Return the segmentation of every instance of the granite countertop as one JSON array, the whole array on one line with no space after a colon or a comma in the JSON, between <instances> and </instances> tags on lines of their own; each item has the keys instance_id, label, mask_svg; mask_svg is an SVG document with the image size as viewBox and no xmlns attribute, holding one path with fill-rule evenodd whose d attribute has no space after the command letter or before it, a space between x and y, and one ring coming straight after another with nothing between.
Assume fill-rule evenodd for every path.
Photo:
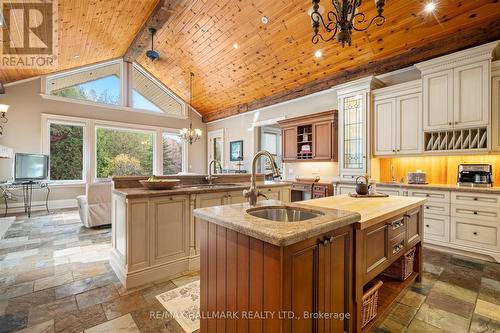
<instances>
[{"instance_id":1,"label":"granite countertop","mask_svg":"<svg viewBox=\"0 0 500 333\"><path fill-rule=\"evenodd\" d=\"M148 198L175 195L181 195L205 193L225 192L235 190L242 190L250 187L250 182L243 182L241 183L235 183L228 185L225 183L214 183L215 187L201 186L197 188L195 184L189 185L182 185L170 190L150 190L142 187L113 189L113 193L128 198L126 199ZM290 186L290 183L282 181L264 181L262 182L257 182L257 187L281 187Z\"/></svg>"},{"instance_id":2,"label":"granite countertop","mask_svg":"<svg viewBox=\"0 0 500 333\"><path fill-rule=\"evenodd\" d=\"M360 220L360 214L336 209L322 208L314 207L300 203L284 203L280 201L271 200L259 201L256 207L275 206L299 207L304 209L323 212L321 213L325 214L302 222L276 222L252 216L245 211L250 208L248 203L212 207L196 209L193 211L195 216L202 219L274 245L281 246L287 246L351 224Z\"/></svg>"},{"instance_id":3,"label":"granite countertop","mask_svg":"<svg viewBox=\"0 0 500 333\"><path fill-rule=\"evenodd\" d=\"M392 187L405 188L436 190L448 191L467 192L479 193L494 194L500 194L500 187L481 187L459 186L456 184L415 184L403 183L381 182L376 182L376 186L385 187ZM353 185L356 183L354 181L346 180L338 180L333 182L335 184L344 184Z\"/></svg>"}]
</instances>

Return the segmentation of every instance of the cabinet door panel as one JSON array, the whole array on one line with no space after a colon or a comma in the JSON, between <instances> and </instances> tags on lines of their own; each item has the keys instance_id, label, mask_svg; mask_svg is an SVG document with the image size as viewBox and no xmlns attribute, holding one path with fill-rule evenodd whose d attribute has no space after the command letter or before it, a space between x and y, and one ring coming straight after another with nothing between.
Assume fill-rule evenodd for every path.
<instances>
[{"instance_id":1,"label":"cabinet door panel","mask_svg":"<svg viewBox=\"0 0 500 333\"><path fill-rule=\"evenodd\" d=\"M382 225L367 229L365 236L365 273L369 273L373 271L378 267L382 265L389 260L388 249L388 225Z\"/></svg>"},{"instance_id":2,"label":"cabinet door panel","mask_svg":"<svg viewBox=\"0 0 500 333\"><path fill-rule=\"evenodd\" d=\"M423 108L424 112L423 116L424 122L424 130L431 130L449 128L452 126L453 118L453 70L446 71L427 75L423 78L424 100L424 104Z\"/></svg>"},{"instance_id":3,"label":"cabinet door panel","mask_svg":"<svg viewBox=\"0 0 500 333\"><path fill-rule=\"evenodd\" d=\"M395 154L395 149L396 145L395 140L396 135L395 130L396 121L395 117L396 111L396 107L393 98L376 101L374 105L375 111L375 155L390 155Z\"/></svg>"},{"instance_id":4,"label":"cabinet door panel","mask_svg":"<svg viewBox=\"0 0 500 333\"><path fill-rule=\"evenodd\" d=\"M460 67L454 69L454 126L458 128L475 126L488 125L489 117L488 106L489 108L489 61L482 62Z\"/></svg>"},{"instance_id":5,"label":"cabinet door panel","mask_svg":"<svg viewBox=\"0 0 500 333\"><path fill-rule=\"evenodd\" d=\"M423 216L422 209L420 208L412 211L405 215L406 233L406 243L409 248L414 245L420 241L423 227L422 224Z\"/></svg>"},{"instance_id":6,"label":"cabinet door panel","mask_svg":"<svg viewBox=\"0 0 500 333\"><path fill-rule=\"evenodd\" d=\"M297 160L297 127L290 127L282 129L282 147L283 151L282 158L283 161L292 160Z\"/></svg>"},{"instance_id":7,"label":"cabinet door panel","mask_svg":"<svg viewBox=\"0 0 500 333\"><path fill-rule=\"evenodd\" d=\"M151 256L151 264L157 264L167 262L188 255L188 245L189 201L189 197L173 197L151 201L150 206L150 222Z\"/></svg>"},{"instance_id":8,"label":"cabinet door panel","mask_svg":"<svg viewBox=\"0 0 500 333\"><path fill-rule=\"evenodd\" d=\"M320 160L332 160L332 142L331 138L332 134L332 124L329 120L324 122L314 123L313 126L313 158Z\"/></svg>"},{"instance_id":9,"label":"cabinet door panel","mask_svg":"<svg viewBox=\"0 0 500 333\"><path fill-rule=\"evenodd\" d=\"M421 94L406 95L408 96L398 97L396 100L397 107L396 118L397 123L396 130L396 146L399 154L404 153L412 154L421 152L422 142L422 129L421 125L422 121L421 98Z\"/></svg>"},{"instance_id":10,"label":"cabinet door panel","mask_svg":"<svg viewBox=\"0 0 500 333\"><path fill-rule=\"evenodd\" d=\"M495 77L492 81L492 139L492 151L500 151L500 77Z\"/></svg>"},{"instance_id":11,"label":"cabinet door panel","mask_svg":"<svg viewBox=\"0 0 500 333\"><path fill-rule=\"evenodd\" d=\"M129 217L127 220L129 233L127 236L127 240L130 248L127 254L127 264L130 272L131 271L149 266L149 250L148 246L149 242L149 219L148 200L131 200L129 203L128 213Z\"/></svg>"}]
</instances>

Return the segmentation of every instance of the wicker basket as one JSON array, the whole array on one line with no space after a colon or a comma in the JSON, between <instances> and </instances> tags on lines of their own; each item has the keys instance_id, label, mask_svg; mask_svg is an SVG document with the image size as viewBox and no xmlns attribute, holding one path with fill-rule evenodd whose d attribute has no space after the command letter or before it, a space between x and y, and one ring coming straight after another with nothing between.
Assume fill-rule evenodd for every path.
<instances>
[{"instance_id":1,"label":"wicker basket","mask_svg":"<svg viewBox=\"0 0 500 333\"><path fill-rule=\"evenodd\" d=\"M416 252L416 248L414 247L407 252L399 259L392 264L389 268L385 270L383 274L392 278L399 279L397 280L403 281L407 279L413 272L415 252Z\"/></svg>"},{"instance_id":2,"label":"wicker basket","mask_svg":"<svg viewBox=\"0 0 500 333\"><path fill-rule=\"evenodd\" d=\"M371 320L375 318L377 314L378 300L378 292L383 284L380 280L376 282L371 282L367 285L369 289L363 294L362 301L363 306L362 309L362 327L366 326Z\"/></svg>"}]
</instances>

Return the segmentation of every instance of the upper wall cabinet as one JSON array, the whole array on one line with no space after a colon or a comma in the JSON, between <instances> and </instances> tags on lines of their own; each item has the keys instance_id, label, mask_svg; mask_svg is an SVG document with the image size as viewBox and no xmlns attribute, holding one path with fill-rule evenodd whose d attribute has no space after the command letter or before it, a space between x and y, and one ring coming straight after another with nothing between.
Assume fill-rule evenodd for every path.
<instances>
[{"instance_id":1,"label":"upper wall cabinet","mask_svg":"<svg viewBox=\"0 0 500 333\"><path fill-rule=\"evenodd\" d=\"M489 125L490 102L490 69L492 54L497 42L484 45L449 55L417 64L415 65L422 73L423 95L423 131L431 131L485 127Z\"/></svg>"},{"instance_id":2,"label":"upper wall cabinet","mask_svg":"<svg viewBox=\"0 0 500 333\"><path fill-rule=\"evenodd\" d=\"M371 93L372 89L377 88L382 86L382 82L372 77L369 77L335 87L338 95L339 115L339 123L340 175L341 179L354 179L358 176L368 173L370 157L370 138L369 131L370 127Z\"/></svg>"},{"instance_id":3,"label":"upper wall cabinet","mask_svg":"<svg viewBox=\"0 0 500 333\"><path fill-rule=\"evenodd\" d=\"M491 125L492 133L492 151L500 151L500 60L492 63L492 127Z\"/></svg>"},{"instance_id":4,"label":"upper wall cabinet","mask_svg":"<svg viewBox=\"0 0 500 333\"><path fill-rule=\"evenodd\" d=\"M333 110L284 120L278 122L282 131L282 156L283 162L318 161L338 161L337 144L337 132L338 128L337 111Z\"/></svg>"},{"instance_id":5,"label":"upper wall cabinet","mask_svg":"<svg viewBox=\"0 0 500 333\"><path fill-rule=\"evenodd\" d=\"M373 114L374 128L373 138L374 155L381 156L411 154L422 153L422 107L421 80L400 84L372 91L374 98L374 109Z\"/></svg>"}]
</instances>

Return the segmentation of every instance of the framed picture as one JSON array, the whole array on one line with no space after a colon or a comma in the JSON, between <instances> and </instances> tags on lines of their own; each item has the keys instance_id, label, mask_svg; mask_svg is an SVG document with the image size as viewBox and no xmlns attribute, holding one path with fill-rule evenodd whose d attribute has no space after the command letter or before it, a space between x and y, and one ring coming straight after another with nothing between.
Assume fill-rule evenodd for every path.
<instances>
[{"instance_id":1,"label":"framed picture","mask_svg":"<svg viewBox=\"0 0 500 333\"><path fill-rule=\"evenodd\" d=\"M243 140L238 140L240 141L231 141L230 144L230 161L242 161L243 159Z\"/></svg>"}]
</instances>

